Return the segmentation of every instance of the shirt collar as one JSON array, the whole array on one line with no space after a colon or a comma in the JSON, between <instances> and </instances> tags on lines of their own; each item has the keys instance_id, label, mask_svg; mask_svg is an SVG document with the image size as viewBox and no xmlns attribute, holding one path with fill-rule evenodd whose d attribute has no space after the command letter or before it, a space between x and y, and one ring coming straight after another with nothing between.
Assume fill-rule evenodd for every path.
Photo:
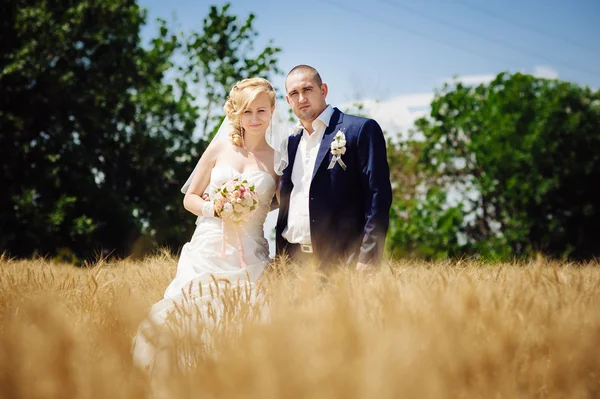
<instances>
[{"instance_id":1,"label":"shirt collar","mask_svg":"<svg viewBox=\"0 0 600 399\"><path fill-rule=\"evenodd\" d=\"M328 127L332 116L334 112L333 108L329 103L323 112L319 115L313 123L313 128L315 131L317 126L316 126L315 122L318 124L317 120L325 124L326 127ZM301 132L304 128L300 121L298 121L295 126L295 131L293 135L294 136Z\"/></svg>"}]
</instances>

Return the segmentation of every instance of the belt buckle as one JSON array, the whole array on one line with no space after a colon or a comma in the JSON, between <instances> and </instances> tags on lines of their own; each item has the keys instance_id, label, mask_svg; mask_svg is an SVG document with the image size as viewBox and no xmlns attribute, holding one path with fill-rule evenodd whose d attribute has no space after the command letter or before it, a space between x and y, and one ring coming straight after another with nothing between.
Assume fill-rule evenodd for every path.
<instances>
[{"instance_id":1,"label":"belt buckle","mask_svg":"<svg viewBox=\"0 0 600 399\"><path fill-rule=\"evenodd\" d=\"M301 244L300 247L301 251L307 253L312 253L312 245Z\"/></svg>"}]
</instances>

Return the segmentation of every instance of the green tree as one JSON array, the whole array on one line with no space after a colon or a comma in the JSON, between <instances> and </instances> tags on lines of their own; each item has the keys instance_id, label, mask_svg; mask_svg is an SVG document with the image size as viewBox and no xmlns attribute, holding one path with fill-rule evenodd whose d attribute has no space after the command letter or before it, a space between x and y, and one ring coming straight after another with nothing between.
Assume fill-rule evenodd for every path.
<instances>
[{"instance_id":1,"label":"green tree","mask_svg":"<svg viewBox=\"0 0 600 399\"><path fill-rule=\"evenodd\" d=\"M432 102L430 115L417 121L417 130L424 138L418 163L432 180L426 182L427 190L436 187L447 195L454 194L465 217L457 228L466 240L461 251L490 258L505 258L529 256L539 251L549 256L584 259L600 255L600 232L597 227L600 223L600 92L568 82L536 78L530 75L501 73L491 83L472 87L456 82L444 86ZM450 208L446 205L436 207L440 213Z\"/></svg>"},{"instance_id":2,"label":"green tree","mask_svg":"<svg viewBox=\"0 0 600 399\"><path fill-rule=\"evenodd\" d=\"M194 218L182 209L179 189L205 147L205 143L193 138L197 120L206 114L207 104L216 104L228 84L243 74L266 74L274 68L277 49L273 48L253 58L240 57L256 33L252 27L252 14L240 27L236 18L227 14L228 4L220 9L211 6L203 33L172 34L164 21L158 21L158 35L146 47L141 44L139 33L146 14L133 0L82 1L50 4L44 1L25 2L21 0L4 4L0 29L2 51L0 55L0 185L0 249L20 258L34 253L55 255L65 253L84 258L103 250L119 256L129 254L141 237L176 249L190 236ZM214 90L198 94L196 87L211 81L214 66L224 54L238 56L247 64L241 68L232 60L228 61L236 71L215 68L217 79L209 85ZM226 33L212 46L206 47L221 31ZM215 51L211 57L199 59L199 53ZM241 35L231 33L244 29ZM189 61L175 63L178 58Z\"/></svg>"},{"instance_id":3,"label":"green tree","mask_svg":"<svg viewBox=\"0 0 600 399\"><path fill-rule=\"evenodd\" d=\"M406 140L395 140L388 138L387 152L393 191L393 200L390 212L390 226L386 243L386 250L390 256L405 258L440 259L461 254L462 249L458 239L460 225L465 215L459 205L449 206L446 191L438 186L439 175L425 167L421 161L425 143L415 137L415 131L410 131Z\"/></svg>"},{"instance_id":4,"label":"green tree","mask_svg":"<svg viewBox=\"0 0 600 399\"><path fill-rule=\"evenodd\" d=\"M281 73L277 63L277 55L281 52L281 48L274 46L270 40L265 47L255 52L254 38L259 35L253 25L256 16L251 13L245 20L241 21L236 16L229 13L230 4L228 3L221 7L211 6L208 15L203 21L201 32L191 32L185 39L183 61L179 69L184 75L187 82L194 87L194 92L199 101L201 112L201 116L199 129L201 137L209 137L215 133L223 118L223 106L227 95L231 87L236 82L245 78L254 77L268 78L272 75Z\"/></svg>"}]
</instances>

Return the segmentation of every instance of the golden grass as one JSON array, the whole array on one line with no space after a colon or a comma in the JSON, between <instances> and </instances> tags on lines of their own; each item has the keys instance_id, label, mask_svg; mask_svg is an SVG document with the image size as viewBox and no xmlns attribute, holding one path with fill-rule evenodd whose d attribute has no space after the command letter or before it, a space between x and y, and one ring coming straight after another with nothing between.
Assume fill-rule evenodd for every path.
<instances>
[{"instance_id":1,"label":"golden grass","mask_svg":"<svg viewBox=\"0 0 600 399\"><path fill-rule=\"evenodd\" d=\"M178 372L157 386L131 364L131 340L150 306L161 298L175 271L177 259L166 254L141 261L101 262L94 267L82 269L43 260L19 261L0 259L0 398L140 398L154 395L169 398L589 398L600 397L600 265L532 264L487 266L473 262L438 263L402 262L387 265L379 272L368 277L341 270L324 283L316 272L280 265L267 276L264 286L270 306L268 323L249 319L228 321L244 327L240 336L225 334L216 341L218 356L205 356L195 368Z\"/></svg>"}]
</instances>

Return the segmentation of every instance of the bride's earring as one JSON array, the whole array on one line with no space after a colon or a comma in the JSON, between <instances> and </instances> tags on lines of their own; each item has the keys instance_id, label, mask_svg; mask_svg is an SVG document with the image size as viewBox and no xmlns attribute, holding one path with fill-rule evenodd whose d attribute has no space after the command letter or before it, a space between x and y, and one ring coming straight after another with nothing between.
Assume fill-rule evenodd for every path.
<instances>
[{"instance_id":1,"label":"bride's earring","mask_svg":"<svg viewBox=\"0 0 600 399\"><path fill-rule=\"evenodd\" d=\"M269 130L269 140L272 144L273 133L272 122L272 118L270 119Z\"/></svg>"}]
</instances>

